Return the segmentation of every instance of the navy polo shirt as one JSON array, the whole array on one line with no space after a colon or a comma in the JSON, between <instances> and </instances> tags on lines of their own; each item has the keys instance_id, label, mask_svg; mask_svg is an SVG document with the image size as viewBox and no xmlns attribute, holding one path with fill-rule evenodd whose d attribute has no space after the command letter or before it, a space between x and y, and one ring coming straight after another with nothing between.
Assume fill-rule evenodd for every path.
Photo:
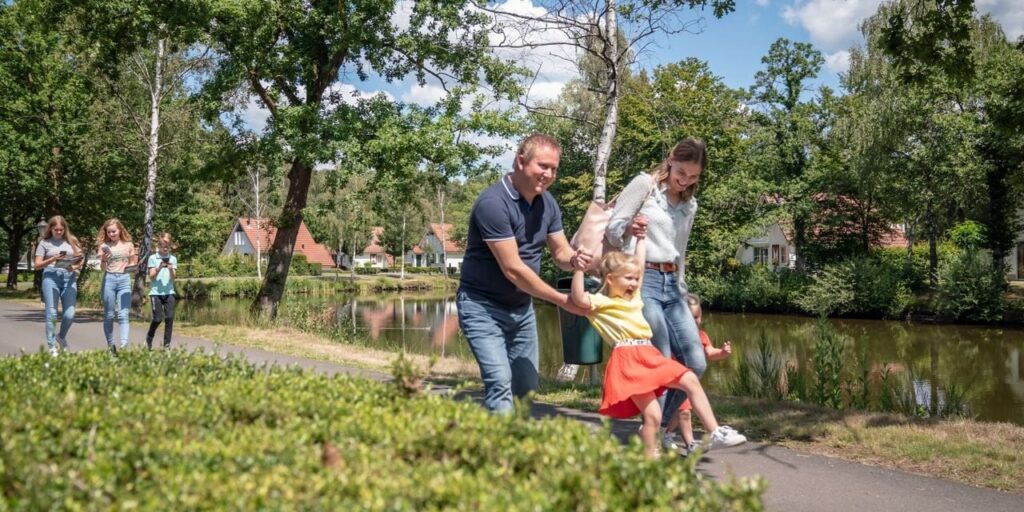
<instances>
[{"instance_id":1,"label":"navy polo shirt","mask_svg":"<svg viewBox=\"0 0 1024 512\"><path fill-rule=\"evenodd\" d=\"M504 275L487 242L513 239L517 242L519 256L524 263L535 272L539 274L541 263L541 256L549 235L563 231L561 212L553 196L547 190L535 198L532 204L528 203L513 186L509 175L505 175L501 180L484 190L473 205L470 215L466 251L461 270L460 286L463 290L511 307L518 307L529 303L532 297L518 289Z\"/></svg>"}]
</instances>

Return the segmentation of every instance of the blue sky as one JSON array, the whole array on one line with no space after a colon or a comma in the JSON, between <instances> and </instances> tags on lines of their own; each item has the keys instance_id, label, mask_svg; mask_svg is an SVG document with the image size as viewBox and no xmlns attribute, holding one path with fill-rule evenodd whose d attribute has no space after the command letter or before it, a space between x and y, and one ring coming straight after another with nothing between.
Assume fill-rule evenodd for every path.
<instances>
[{"instance_id":1,"label":"blue sky","mask_svg":"<svg viewBox=\"0 0 1024 512\"><path fill-rule=\"evenodd\" d=\"M682 19L691 21L703 18L699 32L654 37L654 46L638 57L635 67L646 69L692 57L707 61L712 71L732 87L747 88L753 83L754 75L762 66L760 59L779 36L813 44L827 59L816 84L839 89L839 73L845 71L848 61L847 49L863 42L857 26L875 12L882 0L737 0L736 11L720 19L699 11L684 15ZM513 57L539 72L530 96L531 101L555 97L564 83L574 76L571 55L552 56L550 47L534 51L523 51ZM395 99L422 104L433 104L444 92L435 83L421 86L410 80L390 84L371 79L367 82L348 82L338 88L348 93L374 94L381 91ZM1012 40L1024 35L1024 0L975 0L978 12L991 14ZM502 0L493 3L513 12L537 14L544 12L542 0ZM261 130L267 115L254 98L243 113L248 125ZM393 20L400 25L408 18L413 0L401 0ZM548 34L547 41L558 37Z\"/></svg>"}]
</instances>

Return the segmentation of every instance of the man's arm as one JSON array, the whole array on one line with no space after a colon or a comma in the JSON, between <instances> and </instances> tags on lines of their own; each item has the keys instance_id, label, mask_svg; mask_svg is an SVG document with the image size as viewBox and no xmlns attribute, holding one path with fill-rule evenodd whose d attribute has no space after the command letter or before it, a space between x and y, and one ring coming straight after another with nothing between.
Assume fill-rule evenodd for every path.
<instances>
[{"instance_id":1,"label":"man's arm","mask_svg":"<svg viewBox=\"0 0 1024 512\"><path fill-rule=\"evenodd\" d=\"M496 259L505 277L516 287L529 295L554 304L575 314L585 315L586 311L569 300L569 295L559 292L547 284L529 267L519 258L518 245L514 239L494 241L486 242L489 248Z\"/></svg>"},{"instance_id":2,"label":"man's arm","mask_svg":"<svg viewBox=\"0 0 1024 512\"><path fill-rule=\"evenodd\" d=\"M577 270L584 270L589 267L592 257L589 250L582 248L578 250L573 249L571 245L568 241L563 231L552 233L547 236L547 244L553 259L557 266L562 270L570 271Z\"/></svg>"}]
</instances>

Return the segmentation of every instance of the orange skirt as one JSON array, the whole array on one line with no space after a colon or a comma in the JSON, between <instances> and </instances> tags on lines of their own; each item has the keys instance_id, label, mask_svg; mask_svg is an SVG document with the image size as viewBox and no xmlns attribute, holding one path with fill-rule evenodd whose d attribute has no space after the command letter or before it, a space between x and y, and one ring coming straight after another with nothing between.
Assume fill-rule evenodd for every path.
<instances>
[{"instance_id":1,"label":"orange skirt","mask_svg":"<svg viewBox=\"0 0 1024 512\"><path fill-rule=\"evenodd\" d=\"M599 412L604 415L616 418L628 418L640 414L640 410L633 401L632 397L654 392L658 397L667 390L669 384L676 383L689 369L676 361L663 355L652 345L621 346L613 349L605 370L602 401Z\"/></svg>"}]
</instances>

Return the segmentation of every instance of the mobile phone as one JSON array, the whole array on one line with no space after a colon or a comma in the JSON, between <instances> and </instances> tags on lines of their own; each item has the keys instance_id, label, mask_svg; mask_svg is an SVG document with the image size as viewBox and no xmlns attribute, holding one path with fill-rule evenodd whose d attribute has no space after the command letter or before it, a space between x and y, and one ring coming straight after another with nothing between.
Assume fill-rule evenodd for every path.
<instances>
[{"instance_id":1,"label":"mobile phone","mask_svg":"<svg viewBox=\"0 0 1024 512\"><path fill-rule=\"evenodd\" d=\"M67 255L67 251L62 251L64 250L60 251L59 250L59 254L62 258L63 257Z\"/></svg>"},{"instance_id":2,"label":"mobile phone","mask_svg":"<svg viewBox=\"0 0 1024 512\"><path fill-rule=\"evenodd\" d=\"M168 264L170 263L170 257L163 257L162 259L163 263Z\"/></svg>"},{"instance_id":3,"label":"mobile phone","mask_svg":"<svg viewBox=\"0 0 1024 512\"><path fill-rule=\"evenodd\" d=\"M110 246L103 245L101 248L103 252L109 254L111 251L109 247Z\"/></svg>"}]
</instances>

